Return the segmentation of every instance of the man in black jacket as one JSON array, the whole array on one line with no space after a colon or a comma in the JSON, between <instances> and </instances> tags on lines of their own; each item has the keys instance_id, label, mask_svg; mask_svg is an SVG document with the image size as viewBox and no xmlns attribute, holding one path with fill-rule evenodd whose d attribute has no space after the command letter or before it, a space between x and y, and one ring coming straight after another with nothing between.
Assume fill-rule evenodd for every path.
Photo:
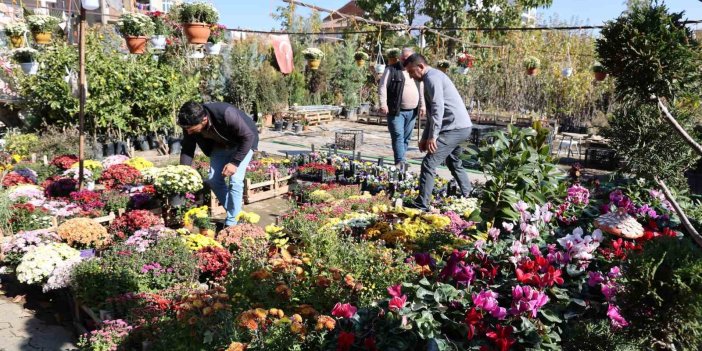
<instances>
[{"instance_id":1,"label":"man in black jacket","mask_svg":"<svg viewBox=\"0 0 702 351\"><path fill-rule=\"evenodd\" d=\"M243 188L246 169L258 145L258 131L253 119L240 110L229 104L223 103L212 103L202 104L191 101L184 104L181 108L178 115L178 124L185 130L180 159L180 165L191 165L194 157L196 146L200 147L204 154L210 157L210 168L207 182L227 212L225 226L230 226L237 223L236 218L242 208ZM228 176L230 179L228 186L225 180Z\"/></svg>"},{"instance_id":2,"label":"man in black jacket","mask_svg":"<svg viewBox=\"0 0 702 351\"><path fill-rule=\"evenodd\" d=\"M395 165L402 169L406 168L406 160L405 156L414 127L417 116L423 117L425 113L423 90L423 83L412 80L404 68L401 61L413 54L413 50L409 48L404 48L399 62L392 62L386 69L380 80L379 89L380 113L387 114L388 127L391 137Z\"/></svg>"}]
</instances>

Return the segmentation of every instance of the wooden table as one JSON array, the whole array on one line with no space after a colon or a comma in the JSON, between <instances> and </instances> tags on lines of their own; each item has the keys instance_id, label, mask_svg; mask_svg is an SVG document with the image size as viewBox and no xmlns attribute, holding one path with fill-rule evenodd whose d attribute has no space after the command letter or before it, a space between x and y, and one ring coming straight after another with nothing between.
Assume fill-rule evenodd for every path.
<instances>
[{"instance_id":1,"label":"wooden table","mask_svg":"<svg viewBox=\"0 0 702 351\"><path fill-rule=\"evenodd\" d=\"M586 139L588 135L587 134L571 133L565 132L560 134L562 137L557 150L557 155L560 155L561 150L564 142L568 148L568 152L566 157L570 157L571 153L573 150L572 146L576 146L578 154L578 159L580 160L582 156L582 151L581 146L582 142Z\"/></svg>"}]
</instances>

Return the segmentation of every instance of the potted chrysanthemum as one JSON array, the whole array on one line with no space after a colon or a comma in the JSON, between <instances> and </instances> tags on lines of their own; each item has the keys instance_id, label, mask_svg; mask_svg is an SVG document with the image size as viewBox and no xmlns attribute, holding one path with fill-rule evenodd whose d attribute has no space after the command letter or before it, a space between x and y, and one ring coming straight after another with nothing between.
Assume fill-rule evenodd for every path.
<instances>
[{"instance_id":1,"label":"potted chrysanthemum","mask_svg":"<svg viewBox=\"0 0 702 351\"><path fill-rule=\"evenodd\" d=\"M164 18L165 14L157 10L152 12L148 12L147 14L151 19L154 25L154 35L151 37L150 42L153 49L160 50L164 50L166 46L167 42L167 37L170 33L170 29Z\"/></svg>"},{"instance_id":2,"label":"potted chrysanthemum","mask_svg":"<svg viewBox=\"0 0 702 351\"><path fill-rule=\"evenodd\" d=\"M362 67L365 66L365 62L369 59L369 55L367 53L360 51L359 51L354 54L354 58L358 67Z\"/></svg>"},{"instance_id":3,"label":"potted chrysanthemum","mask_svg":"<svg viewBox=\"0 0 702 351\"><path fill-rule=\"evenodd\" d=\"M19 64L24 73L32 75L37 74L39 66L38 62L36 62L36 58L38 54L37 50L30 48L20 48L12 50L12 56L15 61Z\"/></svg>"},{"instance_id":4,"label":"potted chrysanthemum","mask_svg":"<svg viewBox=\"0 0 702 351\"><path fill-rule=\"evenodd\" d=\"M18 48L24 45L24 37L28 30L26 23L22 22L17 22L15 23L11 23L6 26L4 30L5 34L9 37L13 48Z\"/></svg>"},{"instance_id":5,"label":"potted chrysanthemum","mask_svg":"<svg viewBox=\"0 0 702 351\"><path fill-rule=\"evenodd\" d=\"M532 76L534 76L538 74L538 70L540 67L540 60L537 58L533 56L529 56L524 59L523 64L527 72L527 75Z\"/></svg>"},{"instance_id":6,"label":"potted chrysanthemum","mask_svg":"<svg viewBox=\"0 0 702 351\"><path fill-rule=\"evenodd\" d=\"M597 62L593 65L592 69L596 81L602 81L607 77L607 73L606 69L601 63Z\"/></svg>"},{"instance_id":7,"label":"potted chrysanthemum","mask_svg":"<svg viewBox=\"0 0 702 351\"><path fill-rule=\"evenodd\" d=\"M185 204L185 195L188 193L194 193L202 189L203 185L202 179L199 173L191 167L179 165L177 166L168 166L159 170L154 178L154 187L157 193L162 197L168 199L168 204L172 207L179 207Z\"/></svg>"},{"instance_id":8,"label":"potted chrysanthemum","mask_svg":"<svg viewBox=\"0 0 702 351\"><path fill-rule=\"evenodd\" d=\"M52 33L59 23L59 19L55 17L46 15L31 15L26 17L26 19L29 29L33 35L34 40L37 44L46 45L51 43Z\"/></svg>"},{"instance_id":9,"label":"potted chrysanthemum","mask_svg":"<svg viewBox=\"0 0 702 351\"><path fill-rule=\"evenodd\" d=\"M226 26L219 24L211 26L211 32L206 45L206 48L209 55L219 55L222 47L222 43L226 41L227 30Z\"/></svg>"},{"instance_id":10,"label":"potted chrysanthemum","mask_svg":"<svg viewBox=\"0 0 702 351\"><path fill-rule=\"evenodd\" d=\"M147 38L154 33L155 27L154 23L150 17L144 14L138 13L126 13L121 16L119 22L119 29L121 33L125 38L130 53L135 54L143 54L146 50Z\"/></svg>"},{"instance_id":11,"label":"potted chrysanthemum","mask_svg":"<svg viewBox=\"0 0 702 351\"><path fill-rule=\"evenodd\" d=\"M183 26L183 30L190 44L206 44L210 35L212 26L216 24L219 19L219 15L216 9L211 4L204 2L193 2L180 5L179 19Z\"/></svg>"},{"instance_id":12,"label":"potted chrysanthemum","mask_svg":"<svg viewBox=\"0 0 702 351\"><path fill-rule=\"evenodd\" d=\"M317 70L321 63L322 58L324 57L324 53L320 49L316 48L308 48L303 51L303 57L307 60L308 67L312 70Z\"/></svg>"}]
</instances>

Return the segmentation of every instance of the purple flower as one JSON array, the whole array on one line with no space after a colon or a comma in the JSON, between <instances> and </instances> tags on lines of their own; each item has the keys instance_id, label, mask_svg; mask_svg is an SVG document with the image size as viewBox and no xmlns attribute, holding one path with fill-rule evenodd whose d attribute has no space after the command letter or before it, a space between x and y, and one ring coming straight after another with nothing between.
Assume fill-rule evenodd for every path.
<instances>
[{"instance_id":1,"label":"purple flower","mask_svg":"<svg viewBox=\"0 0 702 351\"><path fill-rule=\"evenodd\" d=\"M602 274L598 272L588 272L588 286L593 287L601 283L605 280Z\"/></svg>"},{"instance_id":2,"label":"purple flower","mask_svg":"<svg viewBox=\"0 0 702 351\"><path fill-rule=\"evenodd\" d=\"M493 227L488 230L488 234L490 238L494 241L497 241L500 234L500 230L498 228L494 227ZM503 225L504 227L504 222Z\"/></svg>"},{"instance_id":3,"label":"purple flower","mask_svg":"<svg viewBox=\"0 0 702 351\"><path fill-rule=\"evenodd\" d=\"M536 318L537 316L538 310L549 302L548 295L529 286L521 286L517 285L512 288L512 293L513 301L510 313L515 316L526 312L529 312L532 318Z\"/></svg>"},{"instance_id":4,"label":"purple flower","mask_svg":"<svg viewBox=\"0 0 702 351\"><path fill-rule=\"evenodd\" d=\"M417 265L424 266L434 267L435 266L435 262L434 260L429 253L416 253L414 256L415 261Z\"/></svg>"},{"instance_id":5,"label":"purple flower","mask_svg":"<svg viewBox=\"0 0 702 351\"><path fill-rule=\"evenodd\" d=\"M567 201L575 205L588 205L589 201L590 194L588 189L577 184L570 187L567 191L567 196L566 201Z\"/></svg>"},{"instance_id":6,"label":"purple flower","mask_svg":"<svg viewBox=\"0 0 702 351\"><path fill-rule=\"evenodd\" d=\"M607 316L610 318L610 321L613 328L618 329L628 326L628 323L625 318L621 315L619 310L617 306L610 304L608 308Z\"/></svg>"},{"instance_id":7,"label":"purple flower","mask_svg":"<svg viewBox=\"0 0 702 351\"><path fill-rule=\"evenodd\" d=\"M477 240L474 244L474 248L479 252L482 254L484 254L483 247L486 243L486 241L481 239L482 240Z\"/></svg>"},{"instance_id":8,"label":"purple flower","mask_svg":"<svg viewBox=\"0 0 702 351\"><path fill-rule=\"evenodd\" d=\"M95 257L95 249L86 249L80 251L80 257L84 259L92 258Z\"/></svg>"},{"instance_id":9,"label":"purple flower","mask_svg":"<svg viewBox=\"0 0 702 351\"><path fill-rule=\"evenodd\" d=\"M611 268L608 274L608 277L611 279L615 279L620 277L621 275L621 271L619 267L617 266L615 266Z\"/></svg>"},{"instance_id":10,"label":"purple flower","mask_svg":"<svg viewBox=\"0 0 702 351\"><path fill-rule=\"evenodd\" d=\"M499 320L503 320L505 319L507 315L507 311L506 308L501 307L497 307L491 311L491 315L495 318Z\"/></svg>"},{"instance_id":11,"label":"purple flower","mask_svg":"<svg viewBox=\"0 0 702 351\"><path fill-rule=\"evenodd\" d=\"M609 281L611 282L603 283L601 286L601 291L605 297L605 299L609 302L613 301L617 292L618 288L617 284L616 283Z\"/></svg>"},{"instance_id":12,"label":"purple flower","mask_svg":"<svg viewBox=\"0 0 702 351\"><path fill-rule=\"evenodd\" d=\"M488 290L482 290L480 293L472 295L472 301L476 307L488 312L491 312L497 308L499 308L497 298L499 295L495 292Z\"/></svg>"},{"instance_id":13,"label":"purple flower","mask_svg":"<svg viewBox=\"0 0 702 351\"><path fill-rule=\"evenodd\" d=\"M439 279L445 279L449 277L455 277L458 273L460 269L458 265L463 259L467 253L463 251L454 250L454 251L447 261L446 266L442 270L439 275Z\"/></svg>"},{"instance_id":14,"label":"purple flower","mask_svg":"<svg viewBox=\"0 0 702 351\"><path fill-rule=\"evenodd\" d=\"M464 286L470 285L473 280L474 276L474 272L471 266L467 265L461 262L454 276L454 280L456 281L458 285L466 285Z\"/></svg>"}]
</instances>

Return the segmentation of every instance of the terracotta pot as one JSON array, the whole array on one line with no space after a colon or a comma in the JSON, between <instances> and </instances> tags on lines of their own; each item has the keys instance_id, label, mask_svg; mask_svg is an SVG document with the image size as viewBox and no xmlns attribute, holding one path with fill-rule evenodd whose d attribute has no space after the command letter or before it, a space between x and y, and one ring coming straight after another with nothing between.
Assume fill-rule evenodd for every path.
<instances>
[{"instance_id":1,"label":"terracotta pot","mask_svg":"<svg viewBox=\"0 0 702 351\"><path fill-rule=\"evenodd\" d=\"M36 33L32 33L34 39L37 44L46 45L51 44L52 34L51 32L34 32Z\"/></svg>"},{"instance_id":2,"label":"terracotta pot","mask_svg":"<svg viewBox=\"0 0 702 351\"><path fill-rule=\"evenodd\" d=\"M190 44L206 44L211 33L211 29L209 25L205 23L188 23L183 25L183 29L186 36Z\"/></svg>"},{"instance_id":3,"label":"terracotta pot","mask_svg":"<svg viewBox=\"0 0 702 351\"><path fill-rule=\"evenodd\" d=\"M358 67L362 67L365 66L365 60L356 60L356 64Z\"/></svg>"},{"instance_id":4,"label":"terracotta pot","mask_svg":"<svg viewBox=\"0 0 702 351\"><path fill-rule=\"evenodd\" d=\"M528 69L527 70L527 75L531 76L535 76L538 75L539 71L539 69L537 68L530 68Z\"/></svg>"},{"instance_id":5,"label":"terracotta pot","mask_svg":"<svg viewBox=\"0 0 702 351\"><path fill-rule=\"evenodd\" d=\"M264 127L269 127L273 125L273 115L269 114L264 116Z\"/></svg>"},{"instance_id":6,"label":"terracotta pot","mask_svg":"<svg viewBox=\"0 0 702 351\"><path fill-rule=\"evenodd\" d=\"M19 48L23 46L24 42L24 37L22 36L11 36L10 39L11 43L13 48Z\"/></svg>"},{"instance_id":7,"label":"terracotta pot","mask_svg":"<svg viewBox=\"0 0 702 351\"><path fill-rule=\"evenodd\" d=\"M595 72L594 75L596 81L602 81L606 79L607 75L607 73L605 72Z\"/></svg>"},{"instance_id":8,"label":"terracotta pot","mask_svg":"<svg viewBox=\"0 0 702 351\"><path fill-rule=\"evenodd\" d=\"M307 125L303 125L303 131L308 131L309 130L309 126Z\"/></svg>"},{"instance_id":9,"label":"terracotta pot","mask_svg":"<svg viewBox=\"0 0 702 351\"><path fill-rule=\"evenodd\" d=\"M146 50L146 46L148 38L145 36L126 36L125 38L127 46L131 54L143 54Z\"/></svg>"},{"instance_id":10,"label":"terracotta pot","mask_svg":"<svg viewBox=\"0 0 702 351\"><path fill-rule=\"evenodd\" d=\"M321 63L321 60L319 59L310 59L312 60L307 60L308 67L312 70L317 70L319 67Z\"/></svg>"}]
</instances>

